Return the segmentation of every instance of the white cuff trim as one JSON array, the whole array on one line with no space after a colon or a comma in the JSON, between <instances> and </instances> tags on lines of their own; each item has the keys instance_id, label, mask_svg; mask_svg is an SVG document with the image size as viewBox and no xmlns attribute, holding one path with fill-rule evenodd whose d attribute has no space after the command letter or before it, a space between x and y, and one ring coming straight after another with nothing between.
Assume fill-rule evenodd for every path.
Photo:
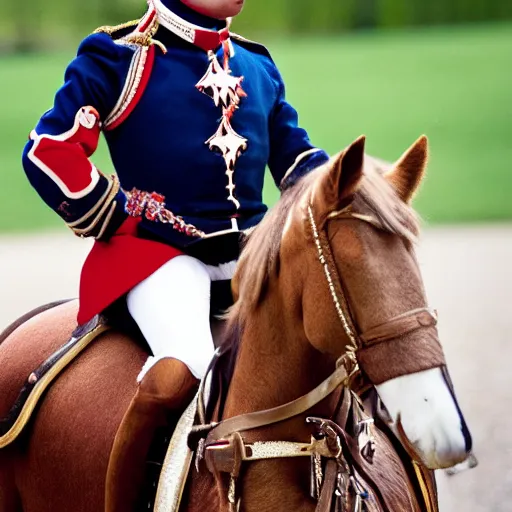
<instances>
[{"instance_id":1,"label":"white cuff trim","mask_svg":"<svg viewBox=\"0 0 512 512\"><path fill-rule=\"evenodd\" d=\"M307 157L317 152L322 151L320 148L313 148L311 149L306 151L298 155L293 164L287 171L281 181L281 184L283 184L285 180L289 177L301 162Z\"/></svg>"}]
</instances>

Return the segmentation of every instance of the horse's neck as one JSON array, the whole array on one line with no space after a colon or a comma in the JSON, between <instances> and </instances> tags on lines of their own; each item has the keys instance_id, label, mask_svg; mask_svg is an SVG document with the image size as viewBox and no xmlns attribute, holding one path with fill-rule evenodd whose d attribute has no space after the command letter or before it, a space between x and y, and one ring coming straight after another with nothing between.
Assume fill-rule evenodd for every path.
<instances>
[{"instance_id":1,"label":"horse's neck","mask_svg":"<svg viewBox=\"0 0 512 512\"><path fill-rule=\"evenodd\" d=\"M292 400L308 392L324 378L330 370L324 356L318 352L308 343L299 320L293 322L287 319L279 305L260 307L244 325L237 361L226 402L223 416L227 417L277 406Z\"/></svg>"},{"instance_id":2,"label":"horse's neck","mask_svg":"<svg viewBox=\"0 0 512 512\"><path fill-rule=\"evenodd\" d=\"M246 322L237 362L224 409L224 418L277 406L295 399L308 392L321 382L332 370L325 357L314 349L307 341L299 317L295 322L286 316L282 307L277 304L266 304ZM290 510L307 511L314 509L305 497L308 491L304 482L308 482L309 459L298 460L278 459L280 460L249 463L244 470L242 500L244 510L261 512ZM309 441L310 433L302 416L279 424L245 433L244 438L249 442L260 440L278 440Z\"/></svg>"},{"instance_id":3,"label":"horse's neck","mask_svg":"<svg viewBox=\"0 0 512 512\"><path fill-rule=\"evenodd\" d=\"M323 356L315 350L306 339L300 319L289 319L282 305L271 303L267 298L263 305L245 323L236 366L230 386L224 410L224 418L281 405L310 391L328 375L332 369ZM307 499L310 462L306 457L300 460L282 459L250 463L244 469L240 487L244 511L277 512L293 510L297 512L311 512L316 507ZM214 483L213 477L203 465L202 472L193 476L188 492L188 505L186 510L191 512L224 511L227 494L226 481ZM310 433L302 416L270 427L244 433L246 442L261 440L276 440L309 441ZM317 413L328 415L331 404L323 404L324 410Z\"/></svg>"}]
</instances>

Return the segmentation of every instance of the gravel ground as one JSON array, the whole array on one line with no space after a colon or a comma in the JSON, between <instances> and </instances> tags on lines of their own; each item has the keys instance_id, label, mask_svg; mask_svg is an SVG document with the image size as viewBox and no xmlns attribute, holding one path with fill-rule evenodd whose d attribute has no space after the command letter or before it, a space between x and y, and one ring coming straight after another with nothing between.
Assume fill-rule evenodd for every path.
<instances>
[{"instance_id":1,"label":"gravel ground","mask_svg":"<svg viewBox=\"0 0 512 512\"><path fill-rule=\"evenodd\" d=\"M512 332L512 274L507 267L512 261L512 224L473 227L445 227L426 230L418 253L431 303L440 313L440 332L459 400L473 435L475 450L479 463L478 468L449 477L442 473L438 477L442 512L512 512L512 440L507 422L512 416L508 408L512 403L509 362L512 357L512 344L508 342ZM91 243L76 239L68 233L48 235L0 237L0 328L32 308L46 302L77 295L79 271Z\"/></svg>"}]
</instances>

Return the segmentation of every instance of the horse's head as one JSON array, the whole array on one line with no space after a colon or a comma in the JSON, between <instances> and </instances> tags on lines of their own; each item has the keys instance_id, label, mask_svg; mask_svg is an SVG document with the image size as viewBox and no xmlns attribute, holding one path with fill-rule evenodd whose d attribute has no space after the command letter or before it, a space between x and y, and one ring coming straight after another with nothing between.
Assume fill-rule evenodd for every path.
<instances>
[{"instance_id":1,"label":"horse's head","mask_svg":"<svg viewBox=\"0 0 512 512\"><path fill-rule=\"evenodd\" d=\"M365 162L363 137L283 195L280 209L288 202L288 213L275 228L283 234L268 263L276 267L281 295L288 305L286 314L295 315L300 312L306 337L317 350L336 358L353 349L360 367L377 389L397 430L428 466L434 468L450 466L465 459L470 448L470 438L444 374L445 361L438 338L435 314L429 309L413 245L418 234L418 224L410 203L423 178L427 157L427 140L423 136L384 174L371 158ZM270 216L269 222L278 222Z\"/></svg>"}]
</instances>

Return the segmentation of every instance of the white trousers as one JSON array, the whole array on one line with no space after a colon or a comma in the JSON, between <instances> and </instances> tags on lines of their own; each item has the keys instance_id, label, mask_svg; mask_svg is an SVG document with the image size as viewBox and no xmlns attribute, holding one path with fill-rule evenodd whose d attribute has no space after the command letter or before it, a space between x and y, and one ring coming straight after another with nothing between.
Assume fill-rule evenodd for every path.
<instances>
[{"instance_id":1,"label":"white trousers","mask_svg":"<svg viewBox=\"0 0 512 512\"><path fill-rule=\"evenodd\" d=\"M235 261L215 267L206 265L197 259L186 255L180 255L165 264L145 280L132 289L127 296L128 310L144 335L154 355L148 362L139 377L139 381L155 362L166 357L172 357L180 360L187 365L195 377L201 379L205 374L214 352L214 345L210 327L210 301L212 281L231 279L236 265Z\"/></svg>"}]
</instances>

